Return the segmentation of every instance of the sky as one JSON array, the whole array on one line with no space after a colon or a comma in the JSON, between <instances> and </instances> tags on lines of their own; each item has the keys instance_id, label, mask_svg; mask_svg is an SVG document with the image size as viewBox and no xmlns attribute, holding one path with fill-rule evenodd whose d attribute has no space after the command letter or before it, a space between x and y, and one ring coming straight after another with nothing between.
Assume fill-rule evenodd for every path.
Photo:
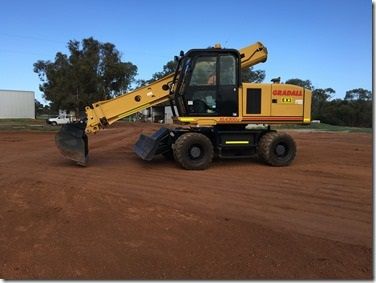
<instances>
[{"instance_id":1,"label":"sky","mask_svg":"<svg viewBox=\"0 0 376 283\"><path fill-rule=\"evenodd\" d=\"M255 69L265 70L266 76L265 83L280 75L282 82L292 78L310 80L315 88L333 88L336 92L333 98L344 98L346 91L356 88L372 89L372 0L244 0L223 0L155 1L137 0L133 1L121 0L32 0L0 0L0 89L30 90L35 92L37 99L44 103L39 87L40 81L37 74L33 72L33 64L38 60L53 60L57 52L68 53L66 46L69 40L81 40L92 36L100 42L112 42L121 53L123 61L129 61L138 66L138 79L150 79L153 73L161 71L164 64L180 52L195 48L205 48L220 42L223 47L239 49L260 40L268 49L268 58L267 62L256 65Z\"/></svg>"}]
</instances>

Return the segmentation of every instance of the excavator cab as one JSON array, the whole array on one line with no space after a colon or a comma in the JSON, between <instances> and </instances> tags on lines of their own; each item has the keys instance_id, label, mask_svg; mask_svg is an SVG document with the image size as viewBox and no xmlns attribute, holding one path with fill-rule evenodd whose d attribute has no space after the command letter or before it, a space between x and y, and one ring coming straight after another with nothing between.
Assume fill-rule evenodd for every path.
<instances>
[{"instance_id":1,"label":"excavator cab","mask_svg":"<svg viewBox=\"0 0 376 283\"><path fill-rule=\"evenodd\" d=\"M233 117L239 115L238 110L238 89L241 83L240 78L240 55L238 51L233 49L221 49L213 48L211 49L194 49L189 51L182 59L182 66L173 92L175 95L175 102L180 116L187 117L191 116L198 117L229 116Z\"/></svg>"}]
</instances>

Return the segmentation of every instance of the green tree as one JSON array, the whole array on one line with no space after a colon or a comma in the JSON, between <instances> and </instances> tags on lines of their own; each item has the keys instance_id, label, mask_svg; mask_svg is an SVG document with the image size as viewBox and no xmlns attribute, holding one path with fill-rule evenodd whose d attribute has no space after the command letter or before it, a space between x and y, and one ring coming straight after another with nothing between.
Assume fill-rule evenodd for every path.
<instances>
[{"instance_id":1,"label":"green tree","mask_svg":"<svg viewBox=\"0 0 376 283\"><path fill-rule=\"evenodd\" d=\"M44 105L39 101L36 99L35 100L35 112L36 116L39 115L46 114L50 114L50 110L49 105Z\"/></svg>"},{"instance_id":2,"label":"green tree","mask_svg":"<svg viewBox=\"0 0 376 283\"><path fill-rule=\"evenodd\" d=\"M353 109L354 113L351 123L356 126L368 127L372 127L372 92L368 90L362 88L359 88L346 91L345 100L351 107Z\"/></svg>"},{"instance_id":3,"label":"green tree","mask_svg":"<svg viewBox=\"0 0 376 283\"><path fill-rule=\"evenodd\" d=\"M249 67L251 68L243 69L241 72L241 74L242 82L249 83L261 83L265 78L265 71L263 70L253 70L253 67Z\"/></svg>"},{"instance_id":4,"label":"green tree","mask_svg":"<svg viewBox=\"0 0 376 283\"><path fill-rule=\"evenodd\" d=\"M36 98L35 100L35 114L36 116L39 115L43 114L44 110L44 107L42 103L40 103Z\"/></svg>"},{"instance_id":5,"label":"green tree","mask_svg":"<svg viewBox=\"0 0 376 283\"><path fill-rule=\"evenodd\" d=\"M320 89L314 89L312 93L312 102L311 106L312 110L312 118L315 119L322 119L323 111L323 109L327 102L331 99L333 93L334 95L335 91L335 90L331 88L327 88L323 89L319 88Z\"/></svg>"},{"instance_id":6,"label":"green tree","mask_svg":"<svg viewBox=\"0 0 376 283\"><path fill-rule=\"evenodd\" d=\"M308 89L313 90L314 88L310 80L303 80L296 78L292 78L294 79L290 79L285 82L286 84L290 84L300 86Z\"/></svg>"},{"instance_id":7,"label":"green tree","mask_svg":"<svg viewBox=\"0 0 376 283\"><path fill-rule=\"evenodd\" d=\"M328 102L328 93L319 89L314 91L316 101L320 107L318 117L322 122L335 125L357 127L372 127L372 96L370 91L360 92L361 93L367 94L367 96L357 95L359 91L353 92L352 90L346 92L345 99L335 99Z\"/></svg>"},{"instance_id":8,"label":"green tree","mask_svg":"<svg viewBox=\"0 0 376 283\"><path fill-rule=\"evenodd\" d=\"M112 43L102 43L91 37L82 40L82 42L74 40L69 41L67 45L70 54L65 54L57 51L54 62L39 60L34 64L34 72L37 73L41 81L39 88L43 93L45 99L51 102L51 107L53 111L57 111L58 109L75 110L77 114L84 109L84 107L100 100L105 100L118 95L129 90L132 83L137 72L137 67L130 62L122 62L120 53Z\"/></svg>"},{"instance_id":9,"label":"green tree","mask_svg":"<svg viewBox=\"0 0 376 283\"><path fill-rule=\"evenodd\" d=\"M325 123L334 125L343 126L351 126L353 125L352 121L354 120L355 113L353 108L345 101L341 99L333 99L335 100L325 102L322 107L320 116L320 120Z\"/></svg>"},{"instance_id":10,"label":"green tree","mask_svg":"<svg viewBox=\"0 0 376 283\"><path fill-rule=\"evenodd\" d=\"M356 88L358 89L354 89L347 91L346 90L345 100L353 101L354 100L371 101L372 99L372 92L368 90L361 88Z\"/></svg>"},{"instance_id":11,"label":"green tree","mask_svg":"<svg viewBox=\"0 0 376 283\"><path fill-rule=\"evenodd\" d=\"M174 60L170 60L163 66L163 70L161 72L157 72L152 75L151 81L155 81L160 79L166 76L175 72L177 65L178 62Z\"/></svg>"}]
</instances>

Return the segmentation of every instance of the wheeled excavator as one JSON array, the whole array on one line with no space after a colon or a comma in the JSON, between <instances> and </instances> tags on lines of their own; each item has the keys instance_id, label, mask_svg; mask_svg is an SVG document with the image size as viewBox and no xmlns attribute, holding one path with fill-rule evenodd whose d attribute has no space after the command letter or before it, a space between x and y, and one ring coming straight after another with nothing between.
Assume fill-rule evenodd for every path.
<instances>
[{"instance_id":1,"label":"wheeled excavator","mask_svg":"<svg viewBox=\"0 0 376 283\"><path fill-rule=\"evenodd\" d=\"M167 102L171 107L174 123L179 125L174 128L162 127L150 136L141 134L134 147L134 152L143 159L148 161L159 155L174 158L183 168L191 170L200 170L208 168L214 156L222 158L244 158L258 155L262 161L273 166L287 166L294 160L296 153L296 144L290 135L270 129L272 124L309 124L311 119L311 91L302 87L277 82L269 84L265 83L241 83L241 70L267 60L268 50L260 41L239 50L223 48L217 43L214 47L203 49L192 49L185 53L181 51L179 56L174 56L178 63L175 72L145 86L111 99L97 102L85 108L86 118L74 123L62 126L55 139L58 147L63 155L81 165L86 165L88 161L88 134L93 134L121 119L155 105Z\"/></svg>"}]
</instances>

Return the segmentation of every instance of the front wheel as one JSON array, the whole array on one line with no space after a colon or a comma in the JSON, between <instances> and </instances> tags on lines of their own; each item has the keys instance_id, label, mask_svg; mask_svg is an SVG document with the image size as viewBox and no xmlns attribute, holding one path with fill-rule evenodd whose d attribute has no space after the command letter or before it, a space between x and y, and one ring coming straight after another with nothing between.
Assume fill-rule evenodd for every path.
<instances>
[{"instance_id":1,"label":"front wheel","mask_svg":"<svg viewBox=\"0 0 376 283\"><path fill-rule=\"evenodd\" d=\"M202 134L198 133L185 133L179 137L176 141L174 145L174 156L176 161L184 168L190 170L203 170L208 168L213 158L214 152L212 143L209 138Z\"/></svg>"},{"instance_id":2,"label":"front wheel","mask_svg":"<svg viewBox=\"0 0 376 283\"><path fill-rule=\"evenodd\" d=\"M274 166L286 166L290 164L294 160L296 153L296 145L294 141L291 136L285 133L269 132L262 136L259 142L258 149L258 153L261 159L268 164Z\"/></svg>"}]
</instances>

